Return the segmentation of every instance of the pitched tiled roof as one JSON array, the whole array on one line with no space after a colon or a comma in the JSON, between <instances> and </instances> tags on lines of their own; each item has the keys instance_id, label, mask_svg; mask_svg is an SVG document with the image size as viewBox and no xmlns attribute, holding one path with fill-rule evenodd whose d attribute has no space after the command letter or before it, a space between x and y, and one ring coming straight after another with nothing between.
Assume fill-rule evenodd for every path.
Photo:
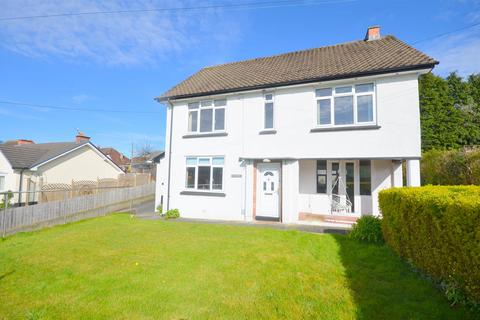
<instances>
[{"instance_id":1,"label":"pitched tiled roof","mask_svg":"<svg viewBox=\"0 0 480 320\"><path fill-rule=\"evenodd\" d=\"M39 164L69 151L81 145L89 143L87 142L82 143L68 142L60 142L56 143L47 143L23 145L16 145L0 144L0 150L7 159L13 168L18 169L26 169L31 168Z\"/></svg>"},{"instance_id":2,"label":"pitched tiled roof","mask_svg":"<svg viewBox=\"0 0 480 320\"><path fill-rule=\"evenodd\" d=\"M164 101L170 99L174 99L263 88L344 78L397 71L410 70L433 67L437 61L392 36L386 36L377 40L365 41L364 40L272 56L230 63L204 68L158 97L157 99Z\"/></svg>"}]
</instances>

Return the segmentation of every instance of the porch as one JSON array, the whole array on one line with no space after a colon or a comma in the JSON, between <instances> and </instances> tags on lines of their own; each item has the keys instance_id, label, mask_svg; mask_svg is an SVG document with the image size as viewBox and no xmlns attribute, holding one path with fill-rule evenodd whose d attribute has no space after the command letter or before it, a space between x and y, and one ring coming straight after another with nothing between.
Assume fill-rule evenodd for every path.
<instances>
[{"instance_id":1,"label":"porch","mask_svg":"<svg viewBox=\"0 0 480 320\"><path fill-rule=\"evenodd\" d=\"M378 200L378 195L381 190L393 187L400 187L404 185L417 186L420 181L419 160L413 159L323 159L271 160L267 159L262 161L258 160L252 163L253 167L253 192L252 215L250 220L259 221L279 221L286 223L332 224L350 226L362 215L379 215ZM404 161L406 170L405 184L403 169Z\"/></svg>"}]
</instances>

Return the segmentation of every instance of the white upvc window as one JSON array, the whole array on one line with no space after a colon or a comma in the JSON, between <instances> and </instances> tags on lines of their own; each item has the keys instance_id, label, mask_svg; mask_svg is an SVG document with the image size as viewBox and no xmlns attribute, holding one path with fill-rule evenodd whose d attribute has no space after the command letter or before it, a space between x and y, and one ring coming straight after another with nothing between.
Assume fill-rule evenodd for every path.
<instances>
[{"instance_id":1,"label":"white upvc window","mask_svg":"<svg viewBox=\"0 0 480 320\"><path fill-rule=\"evenodd\" d=\"M315 93L317 105L316 106L317 118L316 122L317 126L350 126L372 124L376 123L375 88L374 83L360 83L362 84L348 85L316 89Z\"/></svg>"},{"instance_id":2,"label":"white upvc window","mask_svg":"<svg viewBox=\"0 0 480 320\"><path fill-rule=\"evenodd\" d=\"M224 156L218 156L206 157L200 156L198 157L190 156L186 158L186 177L185 188L189 189L206 191L210 190L219 191L223 190L224 162Z\"/></svg>"},{"instance_id":3,"label":"white upvc window","mask_svg":"<svg viewBox=\"0 0 480 320\"><path fill-rule=\"evenodd\" d=\"M203 133L220 132L225 131L225 119L226 99L218 99L216 100L207 100L191 103L188 104L188 132L193 133Z\"/></svg>"},{"instance_id":4,"label":"white upvc window","mask_svg":"<svg viewBox=\"0 0 480 320\"><path fill-rule=\"evenodd\" d=\"M273 129L274 127L274 94L272 93L266 93L264 96L264 129L268 130L269 129Z\"/></svg>"}]
</instances>

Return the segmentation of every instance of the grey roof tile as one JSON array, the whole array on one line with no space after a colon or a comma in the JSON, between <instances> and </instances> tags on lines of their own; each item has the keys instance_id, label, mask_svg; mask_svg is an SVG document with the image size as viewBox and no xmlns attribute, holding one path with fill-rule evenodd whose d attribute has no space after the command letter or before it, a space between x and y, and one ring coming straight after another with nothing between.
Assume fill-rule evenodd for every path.
<instances>
[{"instance_id":1,"label":"grey roof tile","mask_svg":"<svg viewBox=\"0 0 480 320\"><path fill-rule=\"evenodd\" d=\"M343 78L405 70L433 67L437 61L392 36L386 36L377 40L367 41L362 40L330 46L299 51L267 57L230 63L204 68L172 88L156 99L163 101L170 99L174 99L245 90L311 82Z\"/></svg>"},{"instance_id":2,"label":"grey roof tile","mask_svg":"<svg viewBox=\"0 0 480 320\"><path fill-rule=\"evenodd\" d=\"M59 142L55 143L45 143L25 145L16 145L0 144L0 150L5 156L14 169L26 169L31 168L41 163L56 157L81 145L88 143L89 142L80 143L80 144L73 142Z\"/></svg>"}]
</instances>

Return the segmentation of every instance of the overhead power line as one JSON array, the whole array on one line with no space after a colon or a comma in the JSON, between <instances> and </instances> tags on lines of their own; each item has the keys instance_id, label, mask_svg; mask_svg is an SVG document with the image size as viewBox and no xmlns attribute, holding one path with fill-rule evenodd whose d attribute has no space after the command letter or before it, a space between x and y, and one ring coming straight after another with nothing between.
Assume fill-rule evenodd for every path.
<instances>
[{"instance_id":1,"label":"overhead power line","mask_svg":"<svg viewBox=\"0 0 480 320\"><path fill-rule=\"evenodd\" d=\"M480 25L480 23L476 23L474 24L473 24L456 29L442 33L416 41L411 43L413 45L426 41L432 40L438 38L461 31L468 29L473 28Z\"/></svg>"},{"instance_id":2,"label":"overhead power line","mask_svg":"<svg viewBox=\"0 0 480 320\"><path fill-rule=\"evenodd\" d=\"M46 109L58 110L75 111L89 112L104 113L114 113L137 114L160 114L159 112L139 111L126 110L114 109L107 109L99 108L101 109L88 108L70 107L66 106L62 106L48 105L28 103L0 100L0 104L14 105L21 106L37 108Z\"/></svg>"},{"instance_id":3,"label":"overhead power line","mask_svg":"<svg viewBox=\"0 0 480 320\"><path fill-rule=\"evenodd\" d=\"M162 13L177 12L199 11L209 9L246 9L269 8L295 6L304 6L328 4L334 4L351 2L355 2L359 0L279 0L277 1L249 2L225 4L182 7L158 8L130 9L121 10L99 11L73 12L53 14L34 15L28 16L4 17L0 17L0 21L6 21L23 20L47 18L66 17L80 16L97 15L122 14L158 12Z\"/></svg>"}]
</instances>

